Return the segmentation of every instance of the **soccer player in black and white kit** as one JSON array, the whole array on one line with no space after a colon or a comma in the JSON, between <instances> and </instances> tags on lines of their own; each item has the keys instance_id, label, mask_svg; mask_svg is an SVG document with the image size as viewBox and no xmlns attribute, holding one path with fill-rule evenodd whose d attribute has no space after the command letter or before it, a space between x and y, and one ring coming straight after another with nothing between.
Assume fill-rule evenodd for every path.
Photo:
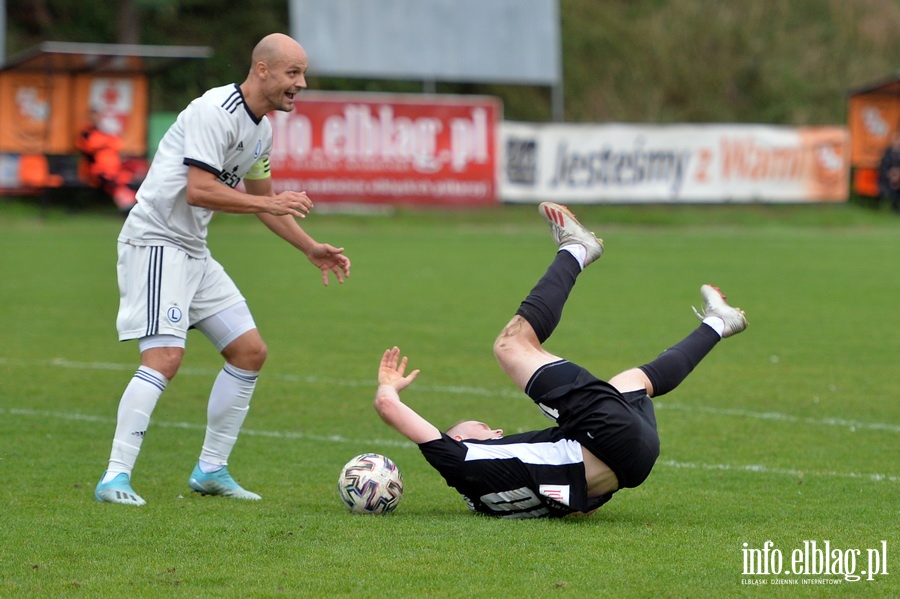
<instances>
[{"instance_id":1,"label":"soccer player in black and white kit","mask_svg":"<svg viewBox=\"0 0 900 599\"><path fill-rule=\"evenodd\" d=\"M647 478L660 452L652 398L673 390L721 339L743 331L748 324L743 311L728 305L717 287L702 285L703 310L694 310L702 322L693 332L649 363L617 374L606 383L581 367L546 351L542 345L558 324L565 303L582 269L603 255L603 242L582 226L565 206L545 201L539 211L549 224L558 249L554 260L495 341L494 354L503 370L557 425L547 429L506 436L482 422L465 420L442 432L401 401L398 394L413 382L420 370L406 374L408 362L397 347L385 351L380 364L374 407L384 421L416 444L429 463L460 493L472 511L507 518L559 517L574 513L591 513L611 499L617 490L638 486Z\"/></svg>"},{"instance_id":2,"label":"soccer player in black and white kit","mask_svg":"<svg viewBox=\"0 0 900 599\"><path fill-rule=\"evenodd\" d=\"M241 429L267 351L243 296L219 263L212 258L207 247L207 226L215 212L254 213L271 231L305 254L309 261L320 270L326 286L331 272L341 284L350 273L350 261L340 248L316 241L299 226L296 218L305 218L314 205L305 192L288 191L275 195L267 161L272 148L272 128L265 114L275 110L291 112L296 96L306 87L307 55L299 43L284 34L272 34L262 39L252 51L250 70L244 83L212 88L182 111L160 142L157 153L118 238L118 275L120 302L117 324L120 340L138 339L142 362L121 397L108 467L95 489L96 500L127 505L145 505L145 500L131 487L131 475L157 401L182 364L188 328L197 328L211 341L226 360L214 383L208 401L206 434L197 463L187 482L195 492L257 501L260 496L241 487L230 475L226 466ZM244 191L235 188L243 181Z\"/></svg>"}]
</instances>

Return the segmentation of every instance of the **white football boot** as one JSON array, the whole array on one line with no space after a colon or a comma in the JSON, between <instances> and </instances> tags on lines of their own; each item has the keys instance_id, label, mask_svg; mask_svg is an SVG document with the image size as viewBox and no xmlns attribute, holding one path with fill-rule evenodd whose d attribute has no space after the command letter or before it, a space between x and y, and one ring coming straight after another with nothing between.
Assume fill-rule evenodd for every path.
<instances>
[{"instance_id":1,"label":"white football boot","mask_svg":"<svg viewBox=\"0 0 900 599\"><path fill-rule=\"evenodd\" d=\"M594 234L579 223L575 216L566 206L552 202L544 202L539 205L540 213L549 225L554 240L559 248L571 244L580 244L586 249L585 267L602 256L604 248L602 239L598 239Z\"/></svg>"},{"instance_id":2,"label":"white football boot","mask_svg":"<svg viewBox=\"0 0 900 599\"><path fill-rule=\"evenodd\" d=\"M729 337L746 329L749 323L743 310L726 304L726 296L716 287L705 283L700 290L705 305L699 310L692 306L693 311L701 321L705 318L712 317L720 318L724 323L724 332L722 337Z\"/></svg>"}]
</instances>

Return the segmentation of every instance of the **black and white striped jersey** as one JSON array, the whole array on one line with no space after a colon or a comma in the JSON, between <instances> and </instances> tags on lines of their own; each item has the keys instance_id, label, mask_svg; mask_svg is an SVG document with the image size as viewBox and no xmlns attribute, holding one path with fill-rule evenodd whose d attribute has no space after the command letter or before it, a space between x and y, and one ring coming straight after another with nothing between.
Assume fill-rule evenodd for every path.
<instances>
[{"instance_id":1,"label":"black and white striped jersey","mask_svg":"<svg viewBox=\"0 0 900 599\"><path fill-rule=\"evenodd\" d=\"M207 226L214 212L205 208L190 206L186 201L188 168L194 166L215 174L221 183L234 189L255 164L266 161L272 149L272 127L266 115L259 119L250 111L237 83L211 89L190 103L180 114L161 140L147 175L137 194L138 203L132 210L119 237L120 241L137 245L166 245L181 248L193 257L202 258L207 254L206 244Z\"/></svg>"},{"instance_id":2,"label":"black and white striped jersey","mask_svg":"<svg viewBox=\"0 0 900 599\"><path fill-rule=\"evenodd\" d=\"M581 444L567 437L558 426L548 429L510 435L497 439L456 441L444 433L440 439L420 444L419 448L427 460L444 478L448 485L456 489L473 511L493 516L511 518L559 517L576 512L588 512L606 503L612 495L588 499Z\"/></svg>"}]
</instances>

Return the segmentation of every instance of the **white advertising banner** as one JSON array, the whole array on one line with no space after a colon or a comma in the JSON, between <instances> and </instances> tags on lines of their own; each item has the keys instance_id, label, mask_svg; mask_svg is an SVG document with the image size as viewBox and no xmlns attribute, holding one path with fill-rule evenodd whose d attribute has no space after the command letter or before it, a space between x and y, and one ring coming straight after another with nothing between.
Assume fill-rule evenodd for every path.
<instances>
[{"instance_id":1,"label":"white advertising banner","mask_svg":"<svg viewBox=\"0 0 900 599\"><path fill-rule=\"evenodd\" d=\"M849 135L845 127L793 127L733 124L688 125L580 124L540 124L501 122L498 170L499 194L502 201L527 203L554 200L570 203L751 202L846 202L849 192Z\"/></svg>"}]
</instances>

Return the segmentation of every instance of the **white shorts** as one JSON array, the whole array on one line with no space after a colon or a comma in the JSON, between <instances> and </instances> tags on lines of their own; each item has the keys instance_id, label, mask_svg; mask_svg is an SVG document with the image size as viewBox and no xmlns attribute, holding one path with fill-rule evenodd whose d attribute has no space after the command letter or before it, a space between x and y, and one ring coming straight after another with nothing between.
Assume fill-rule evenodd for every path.
<instances>
[{"instance_id":1,"label":"white shorts","mask_svg":"<svg viewBox=\"0 0 900 599\"><path fill-rule=\"evenodd\" d=\"M193 258L177 248L166 246L135 246L119 242L117 268L120 299L117 326L120 341L158 335L173 335L184 339L192 325L244 300L237 287L218 262L210 256L202 259Z\"/></svg>"}]
</instances>

